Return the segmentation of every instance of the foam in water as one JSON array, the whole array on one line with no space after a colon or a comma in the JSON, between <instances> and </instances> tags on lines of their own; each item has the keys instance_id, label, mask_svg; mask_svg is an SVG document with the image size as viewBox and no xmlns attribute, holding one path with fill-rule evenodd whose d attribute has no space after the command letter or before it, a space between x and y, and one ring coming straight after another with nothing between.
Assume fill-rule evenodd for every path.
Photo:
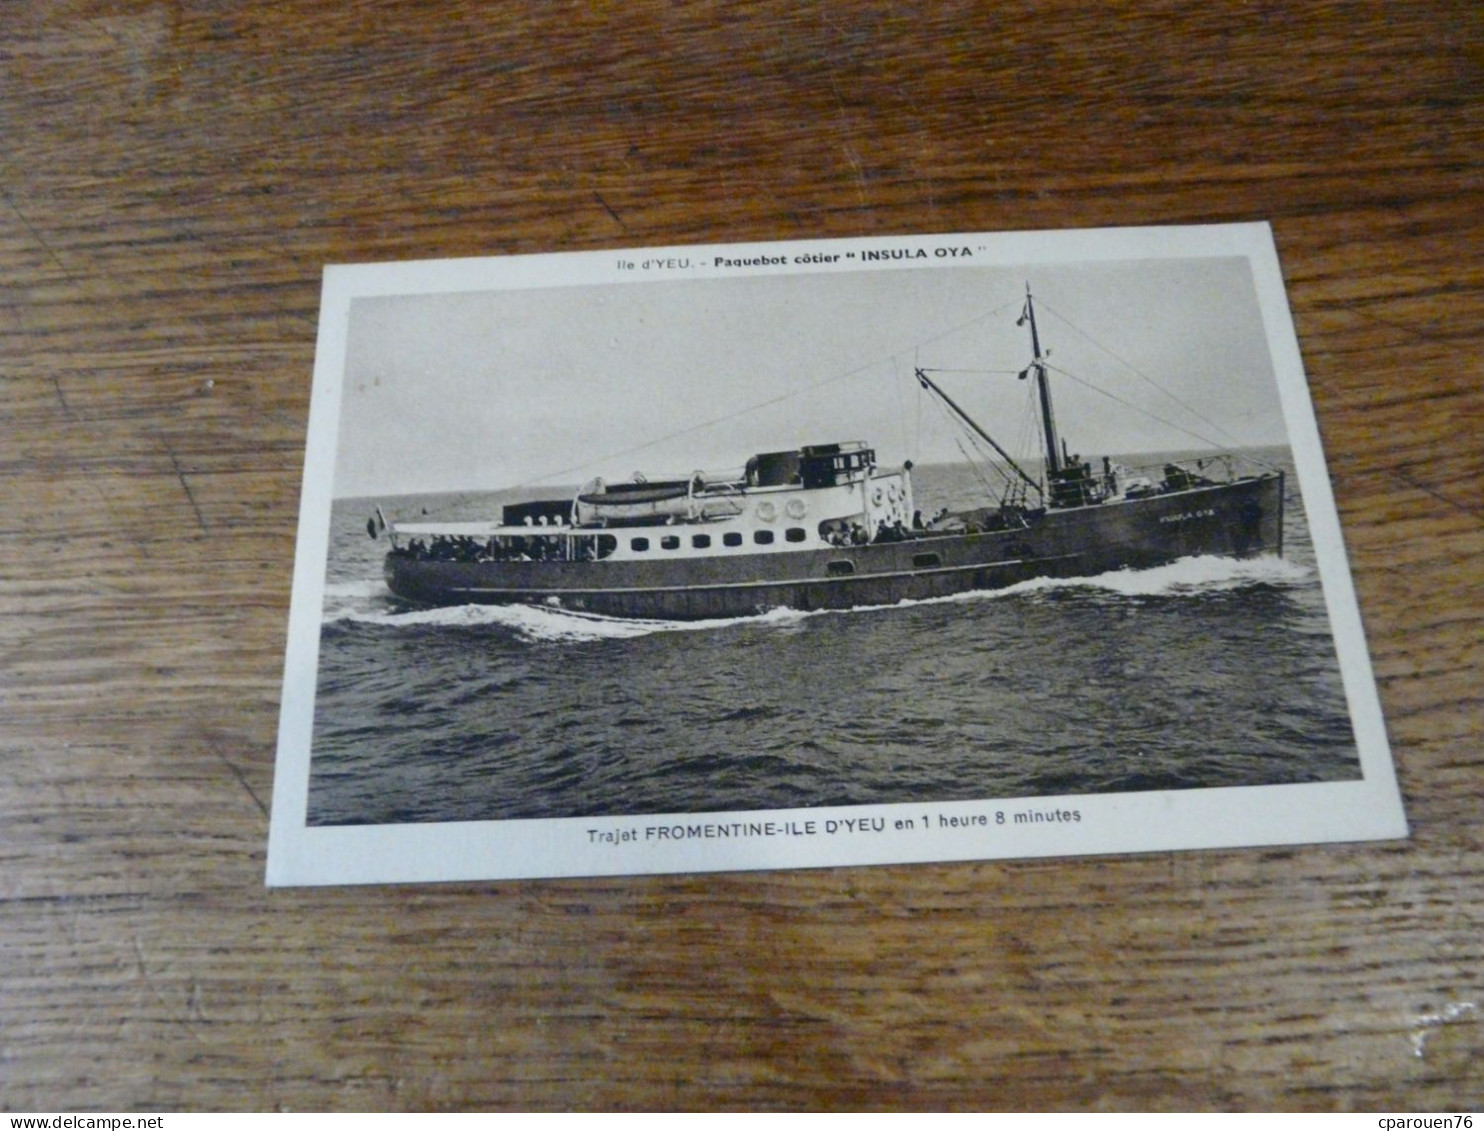
<instances>
[{"instance_id":1,"label":"foam in water","mask_svg":"<svg viewBox=\"0 0 1484 1131\"><path fill-rule=\"evenodd\" d=\"M1302 583L1311 575L1309 570L1280 558L1270 557L1240 560L1216 556L1195 556L1181 559L1170 564L1141 570L1123 569L1087 578L1033 579L998 593L1028 592L1067 588L1094 588L1129 596L1172 596L1226 591L1256 584L1287 585Z\"/></svg>"},{"instance_id":2,"label":"foam in water","mask_svg":"<svg viewBox=\"0 0 1484 1131\"><path fill-rule=\"evenodd\" d=\"M468 605L392 612L388 594L381 580L363 580L326 586L324 621L345 621L391 628L418 626L467 627L492 626L508 630L529 641L550 643L637 638L660 632L707 631L740 625L796 629L803 621L816 616L853 615L909 606L1008 599L1020 595L1067 589L1094 589L1128 597L1181 596L1227 591L1258 584L1286 586L1305 582L1311 571L1280 558L1234 559L1203 555L1144 570L1119 570L1088 578L1036 578L1003 589L975 591L889 606L864 606L851 609L803 611L780 608L752 616L694 621L672 621L607 617L545 605Z\"/></svg>"},{"instance_id":3,"label":"foam in water","mask_svg":"<svg viewBox=\"0 0 1484 1131\"><path fill-rule=\"evenodd\" d=\"M371 614L386 604L387 591L383 582L378 579L363 579L345 582L328 583L324 590L322 620L327 623L345 620L354 620L363 615Z\"/></svg>"},{"instance_id":4,"label":"foam in water","mask_svg":"<svg viewBox=\"0 0 1484 1131\"><path fill-rule=\"evenodd\" d=\"M531 641L550 642L635 638L659 632L712 630L738 624L785 625L811 614L782 608L754 616L682 622L634 618L615 618L550 606L524 605L465 605L392 612L389 596L382 582L369 581L330 586L326 590L324 622L346 622L392 628L422 626L455 627L503 627Z\"/></svg>"}]
</instances>

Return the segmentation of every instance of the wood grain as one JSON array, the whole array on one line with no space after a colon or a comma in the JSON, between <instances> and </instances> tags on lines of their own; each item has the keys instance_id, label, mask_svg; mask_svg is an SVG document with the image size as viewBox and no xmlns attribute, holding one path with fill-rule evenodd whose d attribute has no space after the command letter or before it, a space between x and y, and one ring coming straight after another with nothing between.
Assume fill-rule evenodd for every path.
<instances>
[{"instance_id":1,"label":"wood grain","mask_svg":"<svg viewBox=\"0 0 1484 1131\"><path fill-rule=\"evenodd\" d=\"M1484 192L1484 10L1474 3L1183 3L534 5L36 1L0 20L0 532L0 1105L13 1109L912 1108L1477 1109L1484 1092L1480 655L1484 604ZM1407 843L773 874L268 892L261 880L320 270L322 263L794 237L1254 219L1274 221L1414 834Z\"/></svg>"}]
</instances>

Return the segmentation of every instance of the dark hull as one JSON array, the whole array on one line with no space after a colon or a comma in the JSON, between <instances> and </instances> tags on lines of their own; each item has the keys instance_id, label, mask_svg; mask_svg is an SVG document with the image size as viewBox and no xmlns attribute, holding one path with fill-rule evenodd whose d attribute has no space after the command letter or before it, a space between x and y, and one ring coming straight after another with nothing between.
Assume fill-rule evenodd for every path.
<instances>
[{"instance_id":1,"label":"dark hull","mask_svg":"<svg viewBox=\"0 0 1484 1131\"><path fill-rule=\"evenodd\" d=\"M1046 512L1024 528L977 534L931 535L899 542L835 549L614 562L435 562L394 553L386 557L385 578L394 595L419 604L549 604L611 616L683 620L736 617L781 607L805 610L879 605L1006 587L1031 578L1092 576L1124 568L1146 568L1197 555L1247 557L1282 553L1283 475L1271 475L1105 505Z\"/></svg>"}]
</instances>

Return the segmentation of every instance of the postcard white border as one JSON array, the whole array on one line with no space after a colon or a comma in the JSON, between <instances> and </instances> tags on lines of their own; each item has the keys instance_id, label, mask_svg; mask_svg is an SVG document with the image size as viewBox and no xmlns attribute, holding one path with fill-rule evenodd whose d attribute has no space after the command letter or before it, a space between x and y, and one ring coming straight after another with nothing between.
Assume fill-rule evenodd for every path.
<instances>
[{"instance_id":1,"label":"postcard white border","mask_svg":"<svg viewBox=\"0 0 1484 1131\"><path fill-rule=\"evenodd\" d=\"M1397 838L1408 832L1322 450L1270 226L1257 224L959 234L595 251L511 257L326 267L324 275L290 615L267 865L268 885L316 885L722 871L1162 851ZM1311 531L1364 778L1347 782L726 813L329 827L307 826L311 741L338 427L351 304L357 298L652 281L654 274L617 265L680 258L797 257L869 248L941 249L986 245L990 264L1064 264L1243 256L1250 264ZM863 270L856 261L748 268L751 275ZM736 270L692 265L686 279L736 275ZM918 261L871 263L879 271L922 266Z\"/></svg>"}]
</instances>

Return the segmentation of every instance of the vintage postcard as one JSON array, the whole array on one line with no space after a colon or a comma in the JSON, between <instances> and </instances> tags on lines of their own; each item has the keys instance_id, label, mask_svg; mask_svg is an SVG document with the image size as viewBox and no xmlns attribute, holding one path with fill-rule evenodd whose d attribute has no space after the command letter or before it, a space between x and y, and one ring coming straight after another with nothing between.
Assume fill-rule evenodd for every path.
<instances>
[{"instance_id":1,"label":"vintage postcard","mask_svg":"<svg viewBox=\"0 0 1484 1131\"><path fill-rule=\"evenodd\" d=\"M327 268L324 277L266 878L276 886L804 867L1130 852L1403 837L1407 829L1270 228L1255 225L917 236L596 252Z\"/></svg>"}]
</instances>

